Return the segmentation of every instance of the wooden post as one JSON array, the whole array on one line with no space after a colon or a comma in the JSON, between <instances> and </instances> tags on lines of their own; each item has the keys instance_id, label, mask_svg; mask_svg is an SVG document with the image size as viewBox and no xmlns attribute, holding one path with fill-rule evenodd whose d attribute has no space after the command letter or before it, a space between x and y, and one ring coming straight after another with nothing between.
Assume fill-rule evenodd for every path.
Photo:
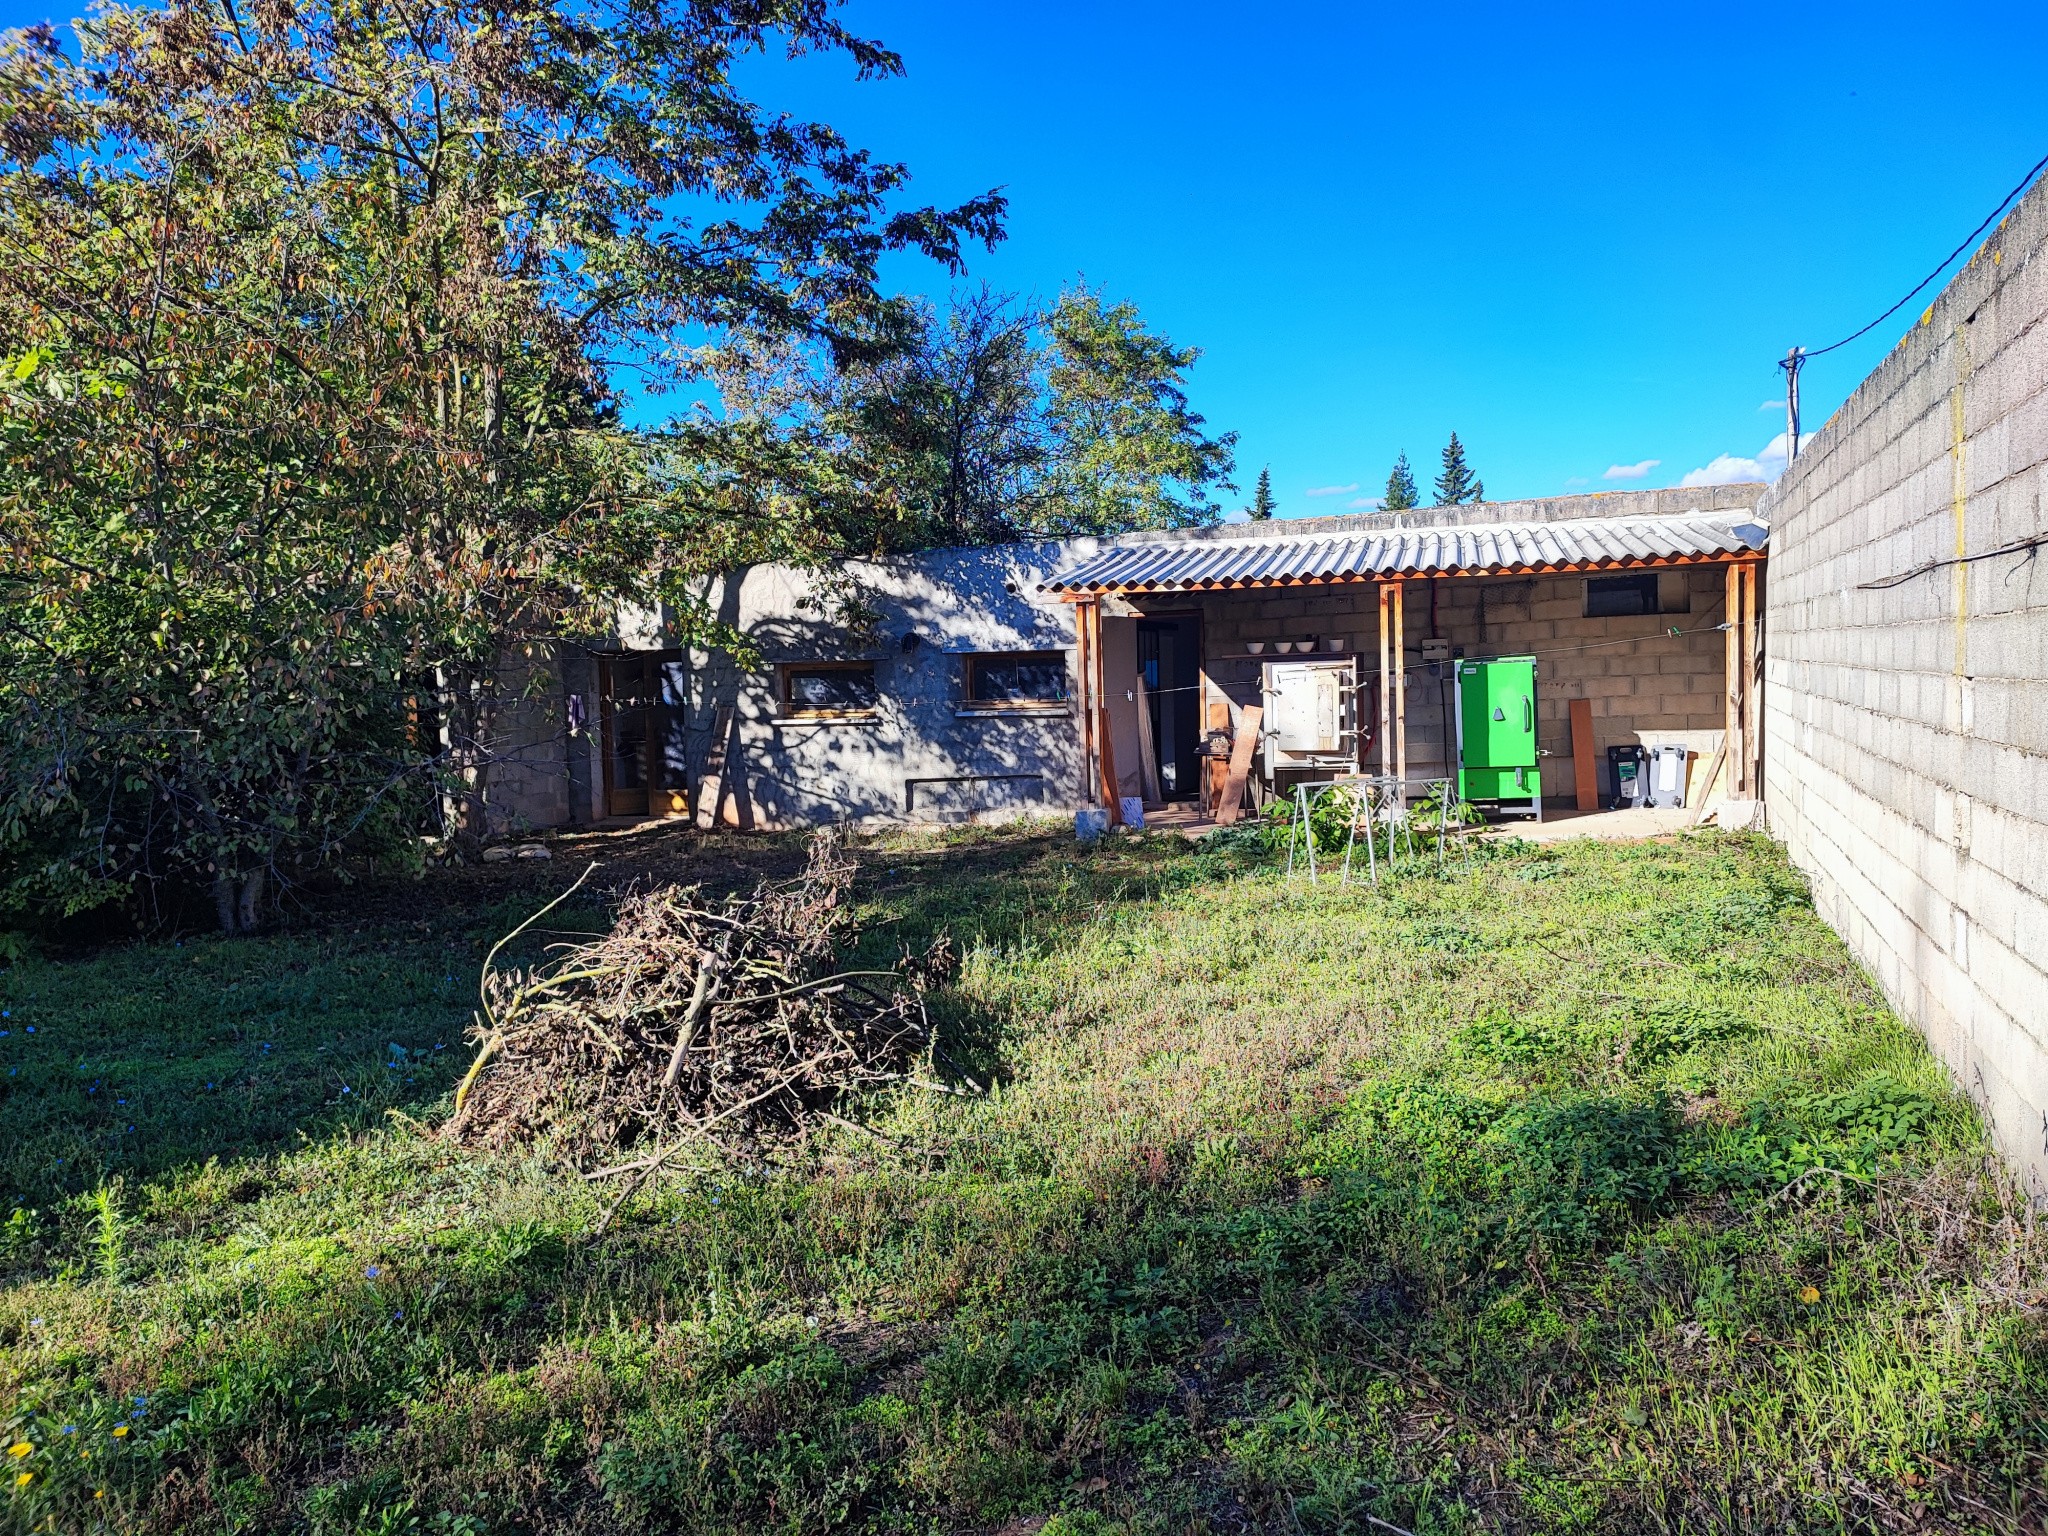
<instances>
[{"instance_id":1,"label":"wooden post","mask_svg":"<svg viewBox=\"0 0 2048 1536\"><path fill-rule=\"evenodd\" d=\"M1378 588L1380 683L1380 717L1379 726L1381 766L1382 775L1391 777L1394 773L1392 711L1392 685L1389 662L1391 585L1382 582Z\"/></svg>"},{"instance_id":2,"label":"wooden post","mask_svg":"<svg viewBox=\"0 0 2048 1536\"><path fill-rule=\"evenodd\" d=\"M1568 706L1570 724L1577 809L1581 812L1593 812L1599 809L1598 775L1590 699L1570 699Z\"/></svg>"},{"instance_id":3,"label":"wooden post","mask_svg":"<svg viewBox=\"0 0 2048 1536\"><path fill-rule=\"evenodd\" d=\"M1756 643L1757 567L1753 561L1743 564L1744 609L1743 614L1743 686L1745 762L1744 779L1750 798L1762 799L1760 769L1762 726L1759 704L1759 660Z\"/></svg>"},{"instance_id":4,"label":"wooden post","mask_svg":"<svg viewBox=\"0 0 2048 1536\"><path fill-rule=\"evenodd\" d=\"M1392 655L1394 671L1394 718L1396 769L1396 804L1404 812L1406 804L1407 753L1405 702L1406 698L1406 677L1404 607L1405 582L1392 583L1393 634L1392 639Z\"/></svg>"},{"instance_id":5,"label":"wooden post","mask_svg":"<svg viewBox=\"0 0 2048 1536\"><path fill-rule=\"evenodd\" d=\"M1091 690L1096 703L1095 729L1097 740L1096 751L1100 770L1102 803L1107 811L1109 826L1124 825L1120 803L1120 788L1116 772L1105 673L1105 659L1103 650L1101 605L1099 599L1092 604Z\"/></svg>"},{"instance_id":6,"label":"wooden post","mask_svg":"<svg viewBox=\"0 0 2048 1536\"><path fill-rule=\"evenodd\" d=\"M1741 702L1742 686L1741 638L1742 622L1741 613L1742 593L1741 570L1731 563L1726 569L1724 610L1727 627L1725 632L1724 665L1726 694L1725 707L1725 742L1731 798L1741 796L1743 763Z\"/></svg>"},{"instance_id":7,"label":"wooden post","mask_svg":"<svg viewBox=\"0 0 2048 1536\"><path fill-rule=\"evenodd\" d=\"M1081 799L1084 804L1094 804L1095 786L1095 731L1096 713L1094 687L1093 644L1090 628L1097 608L1097 599L1083 596L1075 604L1076 646L1076 682L1079 695L1079 725L1081 748Z\"/></svg>"}]
</instances>

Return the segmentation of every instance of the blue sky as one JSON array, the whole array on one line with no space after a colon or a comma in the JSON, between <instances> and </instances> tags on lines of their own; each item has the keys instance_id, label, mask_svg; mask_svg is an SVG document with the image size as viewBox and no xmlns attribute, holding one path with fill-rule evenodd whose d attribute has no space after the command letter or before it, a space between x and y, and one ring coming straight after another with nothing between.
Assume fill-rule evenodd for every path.
<instances>
[{"instance_id":1,"label":"blue sky","mask_svg":"<svg viewBox=\"0 0 2048 1536\"><path fill-rule=\"evenodd\" d=\"M909 161L923 195L944 200L1001 183L1012 196L1011 239L974 269L1001 286L1049 294L1080 272L1205 354L1194 373L1194 401L1216 426L1240 431L1240 481L1270 462L1283 516L1331 511L1381 491L1394 454L1405 450L1425 485L1449 431L1458 430L1493 499L1679 481L1723 456L1753 459L1784 428L1777 361L1789 345L1835 342L1886 308L1979 222L2048 146L2048 7L1487 5L944 4L855 0L848 19L906 55L907 79L855 87L837 65L761 70L780 101L833 122L881 154ZM1918 314L1918 304L1864 341L1809 366L1804 379L1807 430L1818 427ZM905 286L944 287L907 262L893 273Z\"/></svg>"},{"instance_id":2,"label":"blue sky","mask_svg":"<svg viewBox=\"0 0 2048 1536\"><path fill-rule=\"evenodd\" d=\"M1924 275L2048 149L2048 6L1447 6L1347 6L850 0L846 20L906 55L906 79L857 85L842 60L759 63L745 77L762 101L831 122L880 155L909 162L919 197L946 202L1001 184L1012 198L1011 237L970 278L1048 297L1080 273L1203 354L1191 393L1214 427L1238 430L1241 485L1270 463L1283 516L1335 511L1380 492L1395 454L1405 450L1425 486L1449 431L1458 431L1493 499L1678 482L1722 460L1757 459L1783 425L1777 360L1792 342L1819 347L1857 329ZM1918 314L1919 303L1861 342L1807 368L1807 430L1816 429ZM943 293L943 275L907 259L888 269L893 285ZM0 22L15 24L77 7L0 0Z\"/></svg>"}]
</instances>

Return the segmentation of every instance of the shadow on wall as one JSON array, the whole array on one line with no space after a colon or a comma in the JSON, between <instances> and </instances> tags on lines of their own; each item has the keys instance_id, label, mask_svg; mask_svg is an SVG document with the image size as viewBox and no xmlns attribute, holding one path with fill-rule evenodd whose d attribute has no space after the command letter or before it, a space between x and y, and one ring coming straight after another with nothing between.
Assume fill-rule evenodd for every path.
<instances>
[{"instance_id":1,"label":"shadow on wall","mask_svg":"<svg viewBox=\"0 0 2048 1536\"><path fill-rule=\"evenodd\" d=\"M688 748L701 800L716 794L718 804L699 813L733 825L770 827L836 820L955 820L1056 810L1072 803L1081 785L1074 715L1069 700L976 700L970 688L974 657L1054 656L1072 695L1072 620L1067 605L1041 599L1035 589L1058 552L1052 545L940 551L912 560L847 564L844 591L821 592L818 577L783 567L755 567L707 589L709 611L753 641L760 664L746 668L727 653L697 654L689 715ZM808 709L790 692L805 663L825 663L860 673L866 683L846 686L838 708Z\"/></svg>"}]
</instances>

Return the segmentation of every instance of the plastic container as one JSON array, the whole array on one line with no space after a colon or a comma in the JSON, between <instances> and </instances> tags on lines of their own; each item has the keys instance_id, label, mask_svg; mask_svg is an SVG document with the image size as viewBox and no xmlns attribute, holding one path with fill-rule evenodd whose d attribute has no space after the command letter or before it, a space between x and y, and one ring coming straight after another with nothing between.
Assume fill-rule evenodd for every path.
<instances>
[{"instance_id":1,"label":"plastic container","mask_svg":"<svg viewBox=\"0 0 2048 1536\"><path fill-rule=\"evenodd\" d=\"M1651 808L1683 808L1685 801L1688 754L1685 746L1678 744L1657 745L1649 749L1647 802Z\"/></svg>"},{"instance_id":2,"label":"plastic container","mask_svg":"<svg viewBox=\"0 0 2048 1536\"><path fill-rule=\"evenodd\" d=\"M1616 745L1607 747L1611 793L1609 801L1609 809L1640 808L1646 804L1648 791L1647 755L1640 745Z\"/></svg>"},{"instance_id":3,"label":"plastic container","mask_svg":"<svg viewBox=\"0 0 2048 1536\"><path fill-rule=\"evenodd\" d=\"M1110 815L1105 807L1084 807L1075 812L1075 835L1078 842L1093 843L1099 840L1108 829Z\"/></svg>"}]
</instances>

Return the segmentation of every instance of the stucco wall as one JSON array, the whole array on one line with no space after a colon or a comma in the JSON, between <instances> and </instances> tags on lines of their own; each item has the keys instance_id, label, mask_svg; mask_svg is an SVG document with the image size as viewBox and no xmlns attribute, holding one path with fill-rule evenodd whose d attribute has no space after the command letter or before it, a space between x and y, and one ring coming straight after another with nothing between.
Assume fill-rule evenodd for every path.
<instances>
[{"instance_id":1,"label":"stucco wall","mask_svg":"<svg viewBox=\"0 0 2048 1536\"><path fill-rule=\"evenodd\" d=\"M2048 184L2038 186L1802 453L1759 511L1773 526L1766 614L1765 785L1772 826L1813 881L1818 906L1878 977L1893 1003L1924 1030L2039 1194L2048 1195L2048 563L2037 551L1949 564L2043 534L2048 458Z\"/></svg>"},{"instance_id":2,"label":"stucco wall","mask_svg":"<svg viewBox=\"0 0 2048 1536\"><path fill-rule=\"evenodd\" d=\"M847 563L837 575L867 612L869 631L841 622L835 591L814 574L783 567L755 567L709 585L704 598L710 611L754 643L761 665L745 669L723 653L693 654L688 731L694 774L703 771L720 707L735 710L740 762L726 777L745 797L726 799L720 813L765 827L833 820L956 819L1066 808L1079 797L1081 768L1074 718L1069 711L965 712L965 657L972 652L1065 651L1071 675L1074 637L1071 607L1036 590L1062 552L1049 542L938 552L896 561ZM872 659L882 703L870 721L818 721L784 718L772 686L778 661Z\"/></svg>"}]
</instances>

